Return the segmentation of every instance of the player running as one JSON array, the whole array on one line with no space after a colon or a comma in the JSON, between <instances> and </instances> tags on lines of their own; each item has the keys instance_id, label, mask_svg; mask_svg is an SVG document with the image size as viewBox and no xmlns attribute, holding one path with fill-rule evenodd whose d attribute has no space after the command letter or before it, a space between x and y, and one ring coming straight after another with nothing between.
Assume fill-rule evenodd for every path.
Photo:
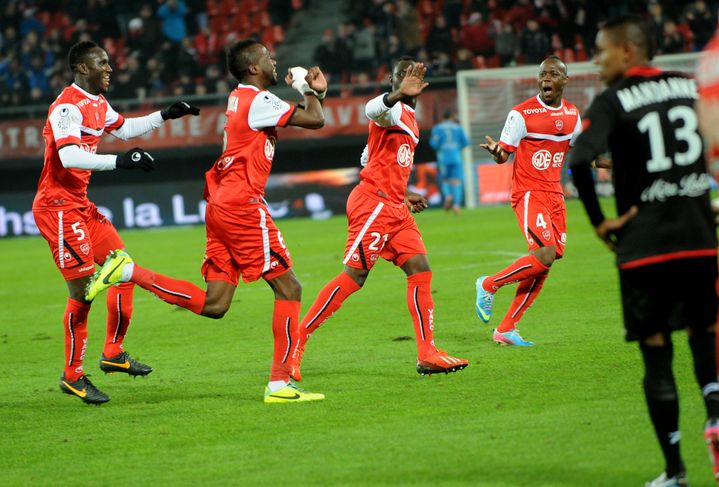
<instances>
[{"instance_id":1,"label":"player running","mask_svg":"<svg viewBox=\"0 0 719 487\"><path fill-rule=\"evenodd\" d=\"M111 68L107 53L94 42L85 41L75 44L69 51L68 62L74 76L74 83L64 89L50 107L43 133L45 141L44 165L33 204L33 213L38 229L49 245L55 262L67 284L69 292L63 322L65 333L65 364L59 387L63 392L80 397L86 403L100 404L109 401L110 397L97 389L84 373L83 363L87 341L87 319L92 300L84 297L85 289L95 268L95 263L101 264L113 249L124 248L124 244L114 227L87 197L87 189L92 171L106 171L118 168L151 170L155 168L154 158L137 147L122 155L96 154L100 136L107 133L124 140L142 135L160 126L165 120L178 118L189 114L198 115L200 110L184 102L176 102L165 109L142 117L126 119L112 108L104 96L109 87ZM107 373L116 372L143 376L152 372L152 368L133 359L122 347L132 316L133 283L124 283L109 290L106 301L108 311L105 342L99 368Z\"/></svg>"},{"instance_id":2,"label":"player running","mask_svg":"<svg viewBox=\"0 0 719 487\"><path fill-rule=\"evenodd\" d=\"M607 89L593 100L585 116L585 129L578 138L569 162L577 189L596 233L617 255L626 341L638 341L645 369L643 386L650 417L666 463L665 471L646 485L650 487L686 486L687 482L685 466L680 453L679 400L672 365L673 350L672 331L686 327L696 377L705 403L707 419L705 433L717 474L716 440L719 433L719 385L717 381L715 341L718 302L715 286L718 276L715 226L709 200L711 179L706 170L702 139L697 131L698 119L694 106L697 98L696 82L687 75L662 71L649 65L652 56L649 36L640 17L623 17L605 23L597 33L595 61ZM605 219L597 198L590 168L591 160L608 147L612 154L617 218Z\"/></svg>"},{"instance_id":3,"label":"player running","mask_svg":"<svg viewBox=\"0 0 719 487\"><path fill-rule=\"evenodd\" d=\"M532 305L542 288L554 261L562 257L566 241L566 211L561 181L561 170L566 154L581 129L579 112L574 105L563 99L563 92L568 80L566 65L556 56L549 56L540 64L537 80L539 94L517 105L510 111L498 142L486 135L487 143L479 145L489 152L497 164L504 164L511 154L515 152L512 180L512 206L529 248L529 254L518 259L509 266L490 276L482 276L476 280L476 297L475 310L482 321L486 323L490 321L495 293L506 284L518 283L516 294L504 318L493 332L493 340L499 344L521 346L534 346L533 342L524 340L516 327L527 309Z\"/></svg>"},{"instance_id":4,"label":"player running","mask_svg":"<svg viewBox=\"0 0 719 487\"><path fill-rule=\"evenodd\" d=\"M322 400L325 395L302 390L290 381L291 353L297 344L301 291L301 286L293 271L289 252L264 200L264 190L272 165L277 137L276 127L294 126L317 129L325 125L321 102L327 92L327 83L319 67L311 68L305 78L289 75L284 79L304 96L304 108L288 104L266 90L277 83L276 63L265 46L253 40L242 40L227 50L228 70L240 83L230 94L226 112L227 120L224 131L223 153L206 173L206 255L201 271L207 284L206 293L190 283L170 279L138 266L125 252L115 252L93 278L88 294L89 298L117 282L134 282L170 303L181 306L203 316L220 319L229 308L240 276L247 283L263 278L274 291L275 298L272 326L274 338L274 353L269 382L264 392L264 403L283 403Z\"/></svg>"},{"instance_id":5,"label":"player running","mask_svg":"<svg viewBox=\"0 0 719 487\"><path fill-rule=\"evenodd\" d=\"M390 80L393 90L369 101L364 111L370 120L368 142L362 155L363 169L360 174L361 182L351 193L347 202L348 232L343 270L323 288L301 322L299 339L293 370L293 378L301 380L300 365L306 342L312 333L340 308L343 302L352 294L360 289L379 257L386 259L402 269L407 276L407 303L414 325L417 342L418 356L416 368L419 374L445 373L459 371L468 365L468 361L450 356L435 347L433 336L434 306L431 291L432 274L419 230L409 211L418 212L428 207L426 199L419 195L407 192L407 185L413 162L414 152L419 139L419 131L415 116L416 98L428 84L424 81L425 65L408 58L403 58L395 64Z\"/></svg>"}]
</instances>

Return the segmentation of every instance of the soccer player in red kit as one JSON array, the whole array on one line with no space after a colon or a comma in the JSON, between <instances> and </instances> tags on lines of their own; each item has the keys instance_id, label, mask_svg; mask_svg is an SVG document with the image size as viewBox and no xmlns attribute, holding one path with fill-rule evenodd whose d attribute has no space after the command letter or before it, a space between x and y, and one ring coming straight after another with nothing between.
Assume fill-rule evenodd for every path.
<instances>
[{"instance_id":1,"label":"soccer player in red kit","mask_svg":"<svg viewBox=\"0 0 719 487\"><path fill-rule=\"evenodd\" d=\"M486 135L487 143L479 145L487 150L498 164L506 163L510 154L514 153L512 184L512 206L529 248L529 253L493 275L479 277L476 282L476 312L482 321L489 322L495 293L504 285L519 282L516 295L504 318L493 332L493 341L502 344L520 346L533 346L532 342L524 340L515 327L525 312L532 304L541 290L553 261L562 257L566 240L566 211L560 179L562 165L568 150L581 130L580 116L576 107L562 98L564 88L568 80L566 66L557 56L549 56L540 65L537 79L539 94L513 107L508 116L498 143Z\"/></svg>"},{"instance_id":2,"label":"soccer player in red kit","mask_svg":"<svg viewBox=\"0 0 719 487\"><path fill-rule=\"evenodd\" d=\"M275 299L272 326L274 338L274 353L269 382L263 398L266 403L304 402L324 399L324 395L302 390L290 381L292 352L298 339L301 287L293 271L289 252L279 230L274 224L264 197L265 186L271 170L277 136L276 127L294 126L317 129L325 125L321 101L327 92L327 82L319 68L313 67L307 72L301 68L303 78L288 74L285 80L304 96L304 107L290 105L266 90L277 83L276 63L265 46L253 40L243 40L227 50L228 70L240 83L230 94L226 112L227 120L224 132L223 152L206 174L206 253L202 273L207 284L206 293L189 282L174 280L140 267L124 252L115 252L93 278L87 294L93 296L117 282L132 281L170 303L184 307L198 314L213 318L221 318L229 308L240 276L247 283L263 278L274 291Z\"/></svg>"},{"instance_id":3,"label":"soccer player in red kit","mask_svg":"<svg viewBox=\"0 0 719 487\"><path fill-rule=\"evenodd\" d=\"M427 205L426 199L406 190L413 162L414 152L419 139L419 131L415 116L416 98L428 84L424 80L425 66L408 58L404 58L395 64L390 80L393 90L369 101L364 111L370 120L368 143L362 155L363 169L360 174L361 182L351 193L347 202L348 232L343 270L323 288L301 322L299 343L295 355L293 376L297 381L301 379L300 365L306 342L311 334L330 316L340 308L345 299L361 288L379 256L400 267L407 276L407 303L414 324L418 350L417 371L421 374L459 371L468 365L468 361L450 356L435 347L433 336L434 307L431 291L431 271L419 230L409 211L422 211Z\"/></svg>"},{"instance_id":4,"label":"soccer player in red kit","mask_svg":"<svg viewBox=\"0 0 719 487\"><path fill-rule=\"evenodd\" d=\"M174 103L164 110L141 117L126 119L112 108L103 95L107 92L112 71L106 52L95 43L87 41L75 44L69 51L68 61L74 75L74 83L63 90L50 107L43 133L45 140L44 164L33 205L33 213L38 229L49 245L55 262L67 283L69 292L63 321L65 333L65 364L59 387L63 392L80 397L84 402L99 404L109 401L109 397L97 389L84 374L83 363L87 340L87 317L92 303L84 298L85 289L95 268L113 249L125 247L115 228L87 197L87 188L92 171L140 168L147 171L155 168L153 157L139 148L133 149L121 156L96 154L98 142L105 132L124 140L138 136L160 126L165 120L190 114L198 115L200 110L183 102ZM130 323L134 283L125 283L110 290L106 300L108 310L106 337L99 368L106 372L122 372L133 376L150 374L152 368L136 361L123 349L123 341Z\"/></svg>"},{"instance_id":5,"label":"soccer player in red kit","mask_svg":"<svg viewBox=\"0 0 719 487\"><path fill-rule=\"evenodd\" d=\"M705 141L707 152L707 161L719 160L719 68L719 29L705 47L697 68L697 80L699 91L699 98L696 107L700 129ZM719 481L719 425L708 425L705 431L705 437L713 464L714 477ZM712 205L715 215L719 214L719 200L714 199ZM717 334L715 344L717 357L719 355L719 334ZM716 287L719 293L719 280Z\"/></svg>"}]
</instances>

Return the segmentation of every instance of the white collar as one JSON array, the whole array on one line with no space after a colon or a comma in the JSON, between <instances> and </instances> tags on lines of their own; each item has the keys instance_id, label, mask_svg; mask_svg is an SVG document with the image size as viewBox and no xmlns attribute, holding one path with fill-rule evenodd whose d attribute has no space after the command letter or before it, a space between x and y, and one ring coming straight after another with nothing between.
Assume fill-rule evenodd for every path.
<instances>
[{"instance_id":1,"label":"white collar","mask_svg":"<svg viewBox=\"0 0 719 487\"><path fill-rule=\"evenodd\" d=\"M75 83L71 83L73 84L71 86L82 93L87 97L91 99L96 101L99 100L100 96L98 95L94 95L86 91L79 86Z\"/></svg>"}]
</instances>

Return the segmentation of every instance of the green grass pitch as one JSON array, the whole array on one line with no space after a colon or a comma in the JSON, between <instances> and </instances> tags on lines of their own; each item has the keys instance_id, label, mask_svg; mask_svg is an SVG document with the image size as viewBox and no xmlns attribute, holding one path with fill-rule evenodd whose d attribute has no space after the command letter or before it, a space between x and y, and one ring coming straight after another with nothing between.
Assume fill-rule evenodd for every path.
<instances>
[{"instance_id":1,"label":"green grass pitch","mask_svg":"<svg viewBox=\"0 0 719 487\"><path fill-rule=\"evenodd\" d=\"M474 313L474 280L499 269L527 251L511 209L505 206L466 211L459 218L434 209L417 216L434 272L435 335L438 346L472 363L458 374L422 377L415 372L415 340L394 340L414 333L406 305L406 282L402 271L381 260L364 286L311 338L303 364L303 388L327 394L321 403L265 405L261 400L271 361L272 292L264 282L239 285L231 311L216 322L167 305L138 287L135 292L135 310L125 349L156 369L147 379L101 374L97 365L104 335L105 305L100 297L90 316L86 371L113 400L102 407L87 406L57 389L63 358L62 317L67 290L41 237L0 240L2 263L0 355L4 371L0 384L0 485L354 485L583 486L637 486L661 472L663 465L641 394L641 363L637 346L623 342L616 271L612 255L595 237L578 202L568 202L569 239L565 258L555 264L542 293L519 327L524 336L538 345L530 350L499 347L491 342L491 325L499 321L514 293L513 285L498 292L492 323L483 325ZM303 286L303 312L322 286L340 271L346 230L343 216L323 221L302 220L278 221ZM199 271L204 248L204 227L123 232L127 248L143 266L202 285ZM681 397L683 450L692 486L712 486L709 462L702 439L704 407L693 376L685 333L675 334L675 364Z\"/></svg>"}]
</instances>

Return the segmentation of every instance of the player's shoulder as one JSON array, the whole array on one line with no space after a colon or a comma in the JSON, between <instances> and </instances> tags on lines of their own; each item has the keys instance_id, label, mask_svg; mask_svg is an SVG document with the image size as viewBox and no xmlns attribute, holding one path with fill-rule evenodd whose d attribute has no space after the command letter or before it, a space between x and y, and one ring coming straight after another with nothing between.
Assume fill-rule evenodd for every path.
<instances>
[{"instance_id":1,"label":"player's shoulder","mask_svg":"<svg viewBox=\"0 0 719 487\"><path fill-rule=\"evenodd\" d=\"M517 104L511 109L522 114L526 110L536 108L542 106L537 97L538 96L532 96Z\"/></svg>"}]
</instances>

